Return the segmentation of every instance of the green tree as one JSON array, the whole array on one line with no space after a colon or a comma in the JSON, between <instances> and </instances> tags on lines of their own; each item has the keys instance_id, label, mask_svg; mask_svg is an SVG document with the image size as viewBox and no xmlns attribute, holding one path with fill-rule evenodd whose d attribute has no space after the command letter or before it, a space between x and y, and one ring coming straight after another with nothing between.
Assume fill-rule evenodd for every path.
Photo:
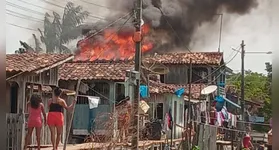
<instances>
[{"instance_id":1,"label":"green tree","mask_svg":"<svg viewBox=\"0 0 279 150\"><path fill-rule=\"evenodd\" d=\"M52 22L50 19L51 17L47 12L44 19L44 30L39 29L41 42L45 44L47 53L71 53L71 50L65 46L68 43L72 40L73 40L81 36L81 29L79 25L81 25L83 21L87 18L89 14L87 11L83 11L82 7L80 6L75 6L72 2L68 2L64 8L64 12L62 18L61 18L59 14L55 12L53 12L53 18ZM36 43L36 47L41 47L37 45L39 43L34 42Z\"/></svg>"},{"instance_id":2,"label":"green tree","mask_svg":"<svg viewBox=\"0 0 279 150\"><path fill-rule=\"evenodd\" d=\"M264 100L267 96L268 93L266 91L267 76L264 75L259 73L248 70L249 71L245 71L245 75L244 79L245 81L244 83L245 99L254 100ZM234 85L236 88L238 93L240 93L241 85L241 74L239 73L235 73L228 78L227 83L230 85Z\"/></svg>"},{"instance_id":3,"label":"green tree","mask_svg":"<svg viewBox=\"0 0 279 150\"><path fill-rule=\"evenodd\" d=\"M248 70L249 71L245 71L245 78L244 76L245 84L244 83L245 99L248 100L253 100L257 101L258 100L263 101L263 107L261 107L258 111L258 116L262 116L265 118L265 122L268 123L272 115L271 94L271 88L272 70L272 66L270 63L266 63L266 67L267 75L262 74ZM228 77L227 82L230 85L234 85L237 90L237 94L238 92L240 96L241 79L241 75L240 73L236 73ZM269 131L269 126L256 125L252 127L255 128L253 129L260 131Z\"/></svg>"},{"instance_id":4,"label":"green tree","mask_svg":"<svg viewBox=\"0 0 279 150\"><path fill-rule=\"evenodd\" d=\"M267 81L265 87L267 95L268 95L265 100L264 103L263 107L259 109L259 115L264 116L267 124L268 122L269 124L269 120L272 116L272 108L271 97L271 93L272 89L271 91L272 75L272 64L268 63L266 63L267 79ZM265 132L269 130L270 129L269 126L261 126L257 125L259 126L255 126L255 130L256 129L260 131L265 131Z\"/></svg>"},{"instance_id":5,"label":"green tree","mask_svg":"<svg viewBox=\"0 0 279 150\"><path fill-rule=\"evenodd\" d=\"M62 18L61 18L59 14L55 12L53 12L53 16L52 16L47 13L45 14L44 21L44 25L43 30L38 28L40 35L38 39L35 34L32 35L34 39L35 43L35 47L33 48L29 45L27 43L23 42L24 43L23 48L31 50L37 52L43 52L43 48L41 46L42 43L44 43L46 49L45 53L69 53L73 52L65 45L67 44L72 40L74 40L78 38L78 37L82 35L82 27L80 26L83 22L89 15L89 12L82 10L84 9L80 6L75 6L72 2L68 2L65 7L64 10ZM20 49L22 50L16 50L16 53L24 53L24 50Z\"/></svg>"}]
</instances>

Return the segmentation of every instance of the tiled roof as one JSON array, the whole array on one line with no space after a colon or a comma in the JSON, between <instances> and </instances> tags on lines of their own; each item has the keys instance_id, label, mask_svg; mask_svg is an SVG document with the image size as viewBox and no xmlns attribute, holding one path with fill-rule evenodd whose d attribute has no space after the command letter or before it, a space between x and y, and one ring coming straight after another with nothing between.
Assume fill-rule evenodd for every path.
<instances>
[{"instance_id":1,"label":"tiled roof","mask_svg":"<svg viewBox=\"0 0 279 150\"><path fill-rule=\"evenodd\" d=\"M54 64L64 60L72 56L73 55L67 54L47 54L29 53L25 53L23 54L6 54L6 71L9 72L14 72L12 71L19 72L28 72L37 70L42 69L46 67L48 67Z\"/></svg>"},{"instance_id":2,"label":"tiled roof","mask_svg":"<svg viewBox=\"0 0 279 150\"><path fill-rule=\"evenodd\" d=\"M133 68L133 64L131 63L104 63L84 62L68 62L70 63L65 63L60 67L59 72L59 79L64 80L75 80L79 79L88 80L103 80L124 81L125 79L125 71ZM181 88L185 88L186 90L185 89L186 96L188 93L188 85L184 85L166 84L153 81L150 81L149 85L149 89L150 93L156 94L165 93L174 93L176 89ZM192 94L193 98L199 98L200 92L200 84L192 84ZM205 85L201 84L201 88L205 88Z\"/></svg>"},{"instance_id":3,"label":"tiled roof","mask_svg":"<svg viewBox=\"0 0 279 150\"><path fill-rule=\"evenodd\" d=\"M79 79L90 80L94 79L97 80L125 80L125 71L133 68L133 65L129 63L104 63L84 62L72 62L70 63L64 63L59 70L59 78L62 80L75 80Z\"/></svg>"},{"instance_id":4,"label":"tiled roof","mask_svg":"<svg viewBox=\"0 0 279 150\"><path fill-rule=\"evenodd\" d=\"M189 64L190 62L190 58L192 58L192 64L196 64L197 65L201 64L216 65L220 65L221 61L223 57L223 53L217 52L196 52L190 53L190 52L188 53L170 53L158 54L146 56L144 57L143 61L147 63L153 63L172 64Z\"/></svg>"},{"instance_id":5,"label":"tiled roof","mask_svg":"<svg viewBox=\"0 0 279 150\"><path fill-rule=\"evenodd\" d=\"M184 90L185 95L189 95L189 84L187 85L183 85L169 84L159 83L154 81L150 81L149 85L150 89L149 88L150 93L159 93L157 94L164 93L175 93L176 90L180 88L185 88L185 92ZM192 86L191 91L192 98L198 99L200 97L200 93L201 89L202 89L207 86L204 84L193 84L192 83L191 88Z\"/></svg>"}]
</instances>

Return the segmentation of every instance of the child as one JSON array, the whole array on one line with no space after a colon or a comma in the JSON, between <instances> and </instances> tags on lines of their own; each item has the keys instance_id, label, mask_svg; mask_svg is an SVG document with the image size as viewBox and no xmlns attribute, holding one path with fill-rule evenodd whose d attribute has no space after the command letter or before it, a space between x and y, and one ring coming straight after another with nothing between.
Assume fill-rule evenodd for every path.
<instances>
[{"instance_id":1,"label":"child","mask_svg":"<svg viewBox=\"0 0 279 150\"><path fill-rule=\"evenodd\" d=\"M43 114L44 120L45 125L46 123L46 114L45 112L43 103L40 101L42 101L40 96L35 94L33 94L30 99L30 100L27 104L28 114L29 112L28 123L27 122L28 129L27 134L25 138L25 143L24 148L25 150L27 149L27 145L29 144L31 139L32 133L35 127L36 133L36 138L38 146L38 148L36 149L40 150L40 138L42 123L42 118L41 114Z\"/></svg>"},{"instance_id":2,"label":"child","mask_svg":"<svg viewBox=\"0 0 279 150\"><path fill-rule=\"evenodd\" d=\"M254 148L252 142L251 143L251 138L249 134L247 132L243 139L243 143L241 144L243 144L243 148L246 150L250 150Z\"/></svg>"}]
</instances>

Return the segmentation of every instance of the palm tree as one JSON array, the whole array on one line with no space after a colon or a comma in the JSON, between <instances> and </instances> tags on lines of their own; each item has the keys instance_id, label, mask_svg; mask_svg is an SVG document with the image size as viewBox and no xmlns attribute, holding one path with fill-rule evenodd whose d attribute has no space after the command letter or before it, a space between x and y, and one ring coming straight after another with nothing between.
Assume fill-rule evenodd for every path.
<instances>
[{"instance_id":1,"label":"palm tree","mask_svg":"<svg viewBox=\"0 0 279 150\"><path fill-rule=\"evenodd\" d=\"M41 42L45 44L46 49L46 53L71 53L71 50L65 46L66 44L82 35L80 26L84 20L88 17L89 13L89 12L83 10L81 6L74 6L73 2L68 2L64 8L64 12L62 18L61 18L59 14L55 12L53 12L53 17L48 14L48 13L45 14L44 23L44 30L38 29L40 33L40 38ZM35 40L35 49L37 52L42 50L40 41L37 38L33 33L33 36ZM52 21L50 20L51 16L53 19Z\"/></svg>"},{"instance_id":2,"label":"palm tree","mask_svg":"<svg viewBox=\"0 0 279 150\"><path fill-rule=\"evenodd\" d=\"M35 50L25 42L21 41L19 41L21 46L24 48L20 48L17 50L15 50L16 55L17 54L21 54L29 52L34 52Z\"/></svg>"}]
</instances>

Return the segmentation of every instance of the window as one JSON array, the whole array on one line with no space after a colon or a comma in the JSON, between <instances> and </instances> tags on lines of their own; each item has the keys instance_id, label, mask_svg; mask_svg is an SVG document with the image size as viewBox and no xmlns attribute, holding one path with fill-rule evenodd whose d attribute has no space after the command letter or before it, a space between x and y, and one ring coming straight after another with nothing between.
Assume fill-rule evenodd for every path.
<instances>
[{"instance_id":1,"label":"window","mask_svg":"<svg viewBox=\"0 0 279 150\"><path fill-rule=\"evenodd\" d=\"M110 87L108 83L104 82L97 82L93 83L87 83L90 88L88 90L85 94L80 92L79 91L79 95L87 95L100 97L100 100L99 105L109 105L110 101L111 100L107 100L111 97L109 97L110 93L109 94L110 90ZM77 105L78 104L88 104L88 102L87 97L78 97Z\"/></svg>"},{"instance_id":2,"label":"window","mask_svg":"<svg viewBox=\"0 0 279 150\"><path fill-rule=\"evenodd\" d=\"M163 120L164 116L164 114L163 103L159 103L156 105L155 112L155 117L156 119L160 119Z\"/></svg>"},{"instance_id":3,"label":"window","mask_svg":"<svg viewBox=\"0 0 279 150\"><path fill-rule=\"evenodd\" d=\"M115 99L116 103L118 103L125 98L125 88L124 84L121 84L117 83L116 86L115 91L116 89L115 94Z\"/></svg>"},{"instance_id":4,"label":"window","mask_svg":"<svg viewBox=\"0 0 279 150\"><path fill-rule=\"evenodd\" d=\"M109 103L109 94L110 88L108 83L104 82L96 82L94 85L93 90L94 88L93 95L93 96L97 96L100 97L100 103L98 104L103 105L108 105Z\"/></svg>"}]
</instances>

